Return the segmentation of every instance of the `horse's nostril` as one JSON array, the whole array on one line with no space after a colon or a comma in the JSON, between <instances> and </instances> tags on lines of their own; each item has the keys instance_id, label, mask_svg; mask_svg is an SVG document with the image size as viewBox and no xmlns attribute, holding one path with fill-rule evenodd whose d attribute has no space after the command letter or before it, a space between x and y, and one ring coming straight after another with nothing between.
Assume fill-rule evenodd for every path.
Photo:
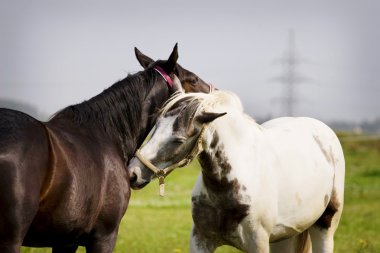
<instances>
[{"instance_id":1,"label":"horse's nostril","mask_svg":"<svg viewBox=\"0 0 380 253\"><path fill-rule=\"evenodd\" d=\"M137 180L137 175L134 173L133 172L130 176L130 183L135 183Z\"/></svg>"}]
</instances>

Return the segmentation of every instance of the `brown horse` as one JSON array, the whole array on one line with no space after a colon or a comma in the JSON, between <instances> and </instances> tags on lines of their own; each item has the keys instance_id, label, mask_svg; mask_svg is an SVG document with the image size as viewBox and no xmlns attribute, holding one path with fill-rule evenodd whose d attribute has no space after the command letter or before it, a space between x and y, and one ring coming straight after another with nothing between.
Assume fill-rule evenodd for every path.
<instances>
[{"instance_id":1,"label":"brown horse","mask_svg":"<svg viewBox=\"0 0 380 253\"><path fill-rule=\"evenodd\" d=\"M99 253L113 252L120 221L127 208L130 196L130 186L126 163L141 144L158 117L156 112L176 89L170 86L175 75L181 80L186 91L208 91L209 86L198 77L177 64L178 53L176 44L168 60L154 61L135 49L137 59L146 70L129 76L113 85L98 95L85 102L67 107L59 112L46 123L39 121L24 113L8 109L0 109L0 253L19 253L21 245L33 247L52 247L54 253L65 252L76 252L77 246L86 246L86 252Z\"/></svg>"}]
</instances>

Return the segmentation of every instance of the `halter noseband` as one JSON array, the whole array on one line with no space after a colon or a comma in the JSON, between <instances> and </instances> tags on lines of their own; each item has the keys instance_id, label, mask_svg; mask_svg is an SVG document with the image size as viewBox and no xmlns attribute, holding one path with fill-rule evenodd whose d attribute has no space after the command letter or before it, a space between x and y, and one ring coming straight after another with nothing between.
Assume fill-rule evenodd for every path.
<instances>
[{"instance_id":1,"label":"halter noseband","mask_svg":"<svg viewBox=\"0 0 380 253\"><path fill-rule=\"evenodd\" d=\"M164 178L172 171L176 168L179 167L183 167L189 164L197 155L203 151L202 139L203 139L204 132L206 127L204 126L201 131L196 142L196 143L193 148L188 154L187 156L180 161L176 163L161 169L157 167L153 164L149 160L144 158L140 152L140 149L137 150L135 154L136 158L138 158L142 164L143 164L153 172L159 180L159 195L163 197L165 194L165 185Z\"/></svg>"}]
</instances>

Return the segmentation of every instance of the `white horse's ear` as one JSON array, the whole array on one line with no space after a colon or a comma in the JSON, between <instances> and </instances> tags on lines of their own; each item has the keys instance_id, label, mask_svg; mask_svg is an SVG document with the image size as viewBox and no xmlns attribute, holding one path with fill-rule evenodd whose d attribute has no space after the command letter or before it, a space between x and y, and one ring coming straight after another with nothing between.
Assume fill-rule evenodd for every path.
<instances>
[{"instance_id":1,"label":"white horse's ear","mask_svg":"<svg viewBox=\"0 0 380 253\"><path fill-rule=\"evenodd\" d=\"M174 92L180 92L184 93L184 88L183 90L182 85L179 79L175 74L173 80L172 78L173 82L173 86L172 88Z\"/></svg>"},{"instance_id":2,"label":"white horse's ear","mask_svg":"<svg viewBox=\"0 0 380 253\"><path fill-rule=\"evenodd\" d=\"M214 120L227 114L227 112L222 113L204 112L194 118L197 123L204 124L211 122Z\"/></svg>"}]
</instances>

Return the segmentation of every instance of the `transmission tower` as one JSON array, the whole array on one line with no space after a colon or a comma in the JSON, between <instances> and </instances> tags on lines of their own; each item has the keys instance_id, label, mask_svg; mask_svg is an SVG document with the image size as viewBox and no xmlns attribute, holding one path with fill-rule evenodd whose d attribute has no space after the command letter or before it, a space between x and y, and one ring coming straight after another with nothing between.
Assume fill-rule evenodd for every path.
<instances>
[{"instance_id":1,"label":"transmission tower","mask_svg":"<svg viewBox=\"0 0 380 253\"><path fill-rule=\"evenodd\" d=\"M297 55L295 43L295 35L293 30L290 30L289 33L288 47L284 54L284 56L278 60L283 66L283 74L275 79L284 85L283 95L280 99L281 103L284 107L286 116L294 116L294 112L295 106L298 100L297 95L296 88L299 83L302 83L306 80L302 76L298 74L297 70L297 66L304 61Z\"/></svg>"}]
</instances>

